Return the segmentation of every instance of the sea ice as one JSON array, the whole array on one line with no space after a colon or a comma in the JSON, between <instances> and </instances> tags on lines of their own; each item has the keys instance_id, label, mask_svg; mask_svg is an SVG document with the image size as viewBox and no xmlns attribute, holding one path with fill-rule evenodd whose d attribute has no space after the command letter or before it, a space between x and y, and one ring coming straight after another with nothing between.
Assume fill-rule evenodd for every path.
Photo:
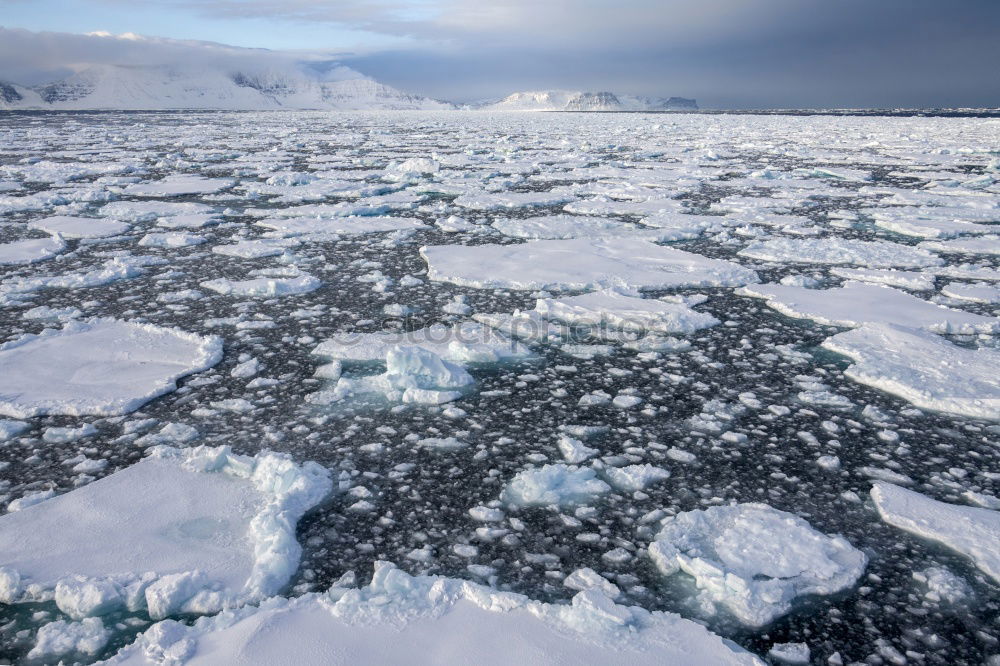
<instances>
[{"instance_id":1,"label":"sea ice","mask_svg":"<svg viewBox=\"0 0 1000 666\"><path fill-rule=\"evenodd\" d=\"M240 281L221 278L201 282L200 286L226 296L266 298L301 294L311 292L319 288L322 284L321 280L308 274L302 274L292 277L263 277Z\"/></svg>"},{"instance_id":2,"label":"sea ice","mask_svg":"<svg viewBox=\"0 0 1000 666\"><path fill-rule=\"evenodd\" d=\"M209 613L263 599L280 591L297 568L301 550L294 533L300 516L326 498L332 487L328 470L314 463L295 464L287 455L263 452L254 457L233 455L227 447L178 449L156 446L144 460L102 479L0 518L0 597L6 603L54 600L60 609L74 619L122 610L146 610L156 620L178 612Z\"/></svg>"},{"instance_id":3,"label":"sea ice","mask_svg":"<svg viewBox=\"0 0 1000 666\"><path fill-rule=\"evenodd\" d=\"M624 330L666 333L690 333L719 324L719 320L709 314L696 311L682 304L666 302L661 300L639 298L615 289L605 290L559 299L538 299L534 310L542 316L576 326L601 327Z\"/></svg>"},{"instance_id":4,"label":"sea ice","mask_svg":"<svg viewBox=\"0 0 1000 666\"><path fill-rule=\"evenodd\" d=\"M587 504L610 491L610 486L598 478L593 468L561 464L551 464L538 468L529 469L519 473L506 485L501 494L502 501L513 506L570 506Z\"/></svg>"},{"instance_id":5,"label":"sea ice","mask_svg":"<svg viewBox=\"0 0 1000 666\"><path fill-rule=\"evenodd\" d=\"M23 265L36 263L52 258L66 249L66 244L59 235L44 238L23 240L0 244L0 265Z\"/></svg>"},{"instance_id":6,"label":"sea ice","mask_svg":"<svg viewBox=\"0 0 1000 666\"><path fill-rule=\"evenodd\" d=\"M637 239L574 239L532 241L517 245L425 246L419 250L429 265L429 279L475 288L548 289L593 289L601 287L629 287L639 289L712 286L721 287L741 286L758 280L755 272L729 261L714 259Z\"/></svg>"},{"instance_id":7,"label":"sea ice","mask_svg":"<svg viewBox=\"0 0 1000 666\"><path fill-rule=\"evenodd\" d=\"M948 334L984 332L988 333L1000 330L1000 319L952 309L926 301L890 287L850 281L839 288L820 290L776 284L751 285L738 290L737 294L765 299L769 306L790 317L811 319L821 324L850 327L856 327L871 323L884 323L928 330Z\"/></svg>"},{"instance_id":8,"label":"sea ice","mask_svg":"<svg viewBox=\"0 0 1000 666\"><path fill-rule=\"evenodd\" d=\"M883 521L920 537L938 542L971 559L976 566L995 581L1000 582L1000 512L984 508L963 506L938 501L916 492L885 482L876 482L871 489L870 494Z\"/></svg>"},{"instance_id":9,"label":"sea ice","mask_svg":"<svg viewBox=\"0 0 1000 666\"><path fill-rule=\"evenodd\" d=\"M312 593L292 600L277 598L262 603L259 608L244 608L199 620L191 627L169 620L156 624L107 663L116 666L167 666L181 662L195 666L242 661L252 664L318 666L334 663L381 664L478 664L486 666L561 664L683 664L687 666L764 666L761 660L695 623L671 613L617 605L599 589L592 588L579 592L568 605L548 604L462 580L435 576L409 576L388 562L377 562L371 584L357 590L335 587L325 594Z\"/></svg>"},{"instance_id":10,"label":"sea ice","mask_svg":"<svg viewBox=\"0 0 1000 666\"><path fill-rule=\"evenodd\" d=\"M243 240L230 244L212 246L212 252L217 254L245 259L255 259L280 255L300 242L294 239L268 239Z\"/></svg>"},{"instance_id":11,"label":"sea ice","mask_svg":"<svg viewBox=\"0 0 1000 666\"><path fill-rule=\"evenodd\" d=\"M197 214L204 214L212 212L212 207L204 204L191 202L131 201L117 201L106 204L99 211L100 215L130 222L139 222L156 220L157 218Z\"/></svg>"},{"instance_id":12,"label":"sea ice","mask_svg":"<svg viewBox=\"0 0 1000 666\"><path fill-rule=\"evenodd\" d=\"M124 222L99 218L93 218L62 216L53 216L35 220L29 223L29 228L38 229L53 234L58 234L65 238L99 238L118 235L126 232L132 227Z\"/></svg>"},{"instance_id":13,"label":"sea ice","mask_svg":"<svg viewBox=\"0 0 1000 666\"><path fill-rule=\"evenodd\" d=\"M168 176L158 181L143 183L135 183L124 188L124 193L131 196L150 197L162 197L185 196L199 194L211 194L232 186L235 181L228 179L215 179L183 174Z\"/></svg>"},{"instance_id":14,"label":"sea ice","mask_svg":"<svg viewBox=\"0 0 1000 666\"><path fill-rule=\"evenodd\" d=\"M316 235L354 235L427 228L419 219L407 217L392 217L376 215L368 216L349 216L325 218L313 217L297 217L258 220L257 225L272 230L285 236Z\"/></svg>"},{"instance_id":15,"label":"sea ice","mask_svg":"<svg viewBox=\"0 0 1000 666\"><path fill-rule=\"evenodd\" d=\"M948 297L973 302L989 304L993 304L1000 303L1000 288L995 286L979 284L977 285L958 283L949 283L942 288L941 294Z\"/></svg>"},{"instance_id":16,"label":"sea ice","mask_svg":"<svg viewBox=\"0 0 1000 666\"><path fill-rule=\"evenodd\" d=\"M891 269L861 269L838 267L834 267L829 270L831 275L849 280L867 282L920 291L935 289L935 276L931 274L912 271L906 271Z\"/></svg>"},{"instance_id":17,"label":"sea ice","mask_svg":"<svg viewBox=\"0 0 1000 666\"><path fill-rule=\"evenodd\" d=\"M822 343L823 347L850 357L854 362L844 373L851 379L898 396L919 407L977 418L1000 420L1000 351L988 348L970 349L958 346L932 333L902 326L869 324L831 337Z\"/></svg>"},{"instance_id":18,"label":"sea ice","mask_svg":"<svg viewBox=\"0 0 1000 666\"><path fill-rule=\"evenodd\" d=\"M1000 255L1000 235L988 235L974 238L961 238L950 240L943 240L927 241L920 243L918 247L946 254L971 254Z\"/></svg>"},{"instance_id":19,"label":"sea ice","mask_svg":"<svg viewBox=\"0 0 1000 666\"><path fill-rule=\"evenodd\" d=\"M689 511L664 519L661 530L649 548L649 556L666 576L682 571L692 576L705 599L728 609L741 623L759 628L790 611L795 598L811 594L829 595L850 587L863 574L868 558L840 536L830 537L814 529L803 519L764 504L747 503Z\"/></svg>"},{"instance_id":20,"label":"sea ice","mask_svg":"<svg viewBox=\"0 0 1000 666\"><path fill-rule=\"evenodd\" d=\"M752 243L737 253L741 256L758 260L785 263L851 264L874 268L938 266L944 264L941 259L927 250L885 241L867 241L832 237L828 238L778 238Z\"/></svg>"},{"instance_id":21,"label":"sea ice","mask_svg":"<svg viewBox=\"0 0 1000 666\"><path fill-rule=\"evenodd\" d=\"M110 319L68 322L62 330L46 330L37 335L27 335L0 346L0 413L19 418L50 414L85 415L117 415L133 411L154 398L174 390L180 377L212 367L222 359L222 339L213 336L205 337L169 328Z\"/></svg>"},{"instance_id":22,"label":"sea ice","mask_svg":"<svg viewBox=\"0 0 1000 666\"><path fill-rule=\"evenodd\" d=\"M195 234L180 232L155 232L144 235L138 242L139 246L147 247L172 248L179 248L197 245L204 243L207 239L201 236Z\"/></svg>"}]
</instances>

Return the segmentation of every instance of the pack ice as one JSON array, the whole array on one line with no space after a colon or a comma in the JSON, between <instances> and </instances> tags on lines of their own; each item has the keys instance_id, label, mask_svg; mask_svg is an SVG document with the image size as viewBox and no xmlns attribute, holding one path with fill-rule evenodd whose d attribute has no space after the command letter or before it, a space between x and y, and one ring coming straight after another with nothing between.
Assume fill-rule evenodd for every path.
<instances>
[{"instance_id":1,"label":"pack ice","mask_svg":"<svg viewBox=\"0 0 1000 666\"><path fill-rule=\"evenodd\" d=\"M608 289L581 295L559 299L538 298L535 309L541 316L576 326L607 327L618 329L667 333L690 333L719 324L719 320L709 314L696 311L683 304L654 299L642 299L615 289Z\"/></svg>"},{"instance_id":2,"label":"pack ice","mask_svg":"<svg viewBox=\"0 0 1000 666\"><path fill-rule=\"evenodd\" d=\"M868 241L840 238L778 238L752 243L739 252L740 256L759 260L786 263L851 264L875 268L939 266L945 262L927 250L885 241Z\"/></svg>"},{"instance_id":3,"label":"pack ice","mask_svg":"<svg viewBox=\"0 0 1000 666\"><path fill-rule=\"evenodd\" d=\"M21 418L50 414L83 415L117 415L133 411L152 399L176 389L176 379L214 366L222 357L222 339L212 336L201 336L159 326L109 319L68 322L61 330L47 329L36 335L30 334L0 346L0 414Z\"/></svg>"},{"instance_id":4,"label":"pack ice","mask_svg":"<svg viewBox=\"0 0 1000 666\"><path fill-rule=\"evenodd\" d=\"M9 264L18 265L31 264L50 259L66 249L66 244L60 236L56 235L45 238L23 240L0 244L0 265Z\"/></svg>"},{"instance_id":5,"label":"pack ice","mask_svg":"<svg viewBox=\"0 0 1000 666\"><path fill-rule=\"evenodd\" d=\"M873 484L870 494L883 521L920 537L938 542L972 560L977 567L995 581L1000 583L1000 512L984 508L956 505L938 501L916 492L882 481Z\"/></svg>"},{"instance_id":6,"label":"pack ice","mask_svg":"<svg viewBox=\"0 0 1000 666\"><path fill-rule=\"evenodd\" d=\"M593 289L618 286L636 289L656 289L678 287L734 287L758 281L757 273L732 262L710 258L642 240L616 238L609 239L538 240L515 245L441 246L425 246L419 250L429 266L429 279L473 288L548 289Z\"/></svg>"},{"instance_id":7,"label":"pack ice","mask_svg":"<svg viewBox=\"0 0 1000 666\"><path fill-rule=\"evenodd\" d=\"M762 626L789 612L796 598L810 594L829 595L850 587L863 574L868 558L840 536L826 536L795 515L777 510L765 504L750 503L713 507L680 513L663 521L661 530L649 547L649 555L665 576L681 571L693 577L701 594L707 601L724 607L745 625L756 627Z\"/></svg>"},{"instance_id":8,"label":"pack ice","mask_svg":"<svg viewBox=\"0 0 1000 666\"><path fill-rule=\"evenodd\" d=\"M168 619L152 627L107 663L122 666L231 663L237 661L261 665L297 664L307 666L337 663L380 664L480 664L487 665L576 663L599 664L683 664L693 666L764 665L758 658L676 614L614 604L602 591L592 588L579 592L568 605L548 604L462 580L433 576L410 576L388 562L377 562L371 583L359 589L333 588L326 594L308 594L293 600L274 598L259 605L200 619L190 627Z\"/></svg>"},{"instance_id":9,"label":"pack ice","mask_svg":"<svg viewBox=\"0 0 1000 666\"><path fill-rule=\"evenodd\" d=\"M844 373L851 379L898 396L921 408L983 419L1000 420L1000 351L988 348L970 349L958 346L933 333L891 324L867 324L859 328L832 336L822 343L823 347L850 357L854 362Z\"/></svg>"},{"instance_id":10,"label":"pack ice","mask_svg":"<svg viewBox=\"0 0 1000 666\"><path fill-rule=\"evenodd\" d=\"M297 568L301 549L295 538L295 526L303 514L326 498L332 487L328 471L315 463L295 464L288 455L264 452L252 457L234 455L228 447L179 449L159 446L140 462L90 484L0 518L0 599L4 604L53 600L60 610L75 619L124 611L146 610L155 620L177 613L212 613L277 594Z\"/></svg>"}]
</instances>

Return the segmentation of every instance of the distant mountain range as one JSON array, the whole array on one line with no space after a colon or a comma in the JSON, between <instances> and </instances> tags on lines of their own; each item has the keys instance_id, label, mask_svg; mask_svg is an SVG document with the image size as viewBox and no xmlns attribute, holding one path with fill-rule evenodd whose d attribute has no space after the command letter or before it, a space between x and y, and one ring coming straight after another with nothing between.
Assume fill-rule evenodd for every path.
<instances>
[{"instance_id":1,"label":"distant mountain range","mask_svg":"<svg viewBox=\"0 0 1000 666\"><path fill-rule=\"evenodd\" d=\"M697 109L696 101L682 98L653 99L599 92L544 91L515 93L501 100L461 106L407 93L366 78L338 78L340 70L331 63L328 69L311 62L308 66L273 68L245 71L228 71L209 67L197 69L189 67L105 65L89 67L62 80L30 88L0 80L0 110L279 110L444 110L460 108L488 110L557 111L636 111Z\"/></svg>"}]
</instances>

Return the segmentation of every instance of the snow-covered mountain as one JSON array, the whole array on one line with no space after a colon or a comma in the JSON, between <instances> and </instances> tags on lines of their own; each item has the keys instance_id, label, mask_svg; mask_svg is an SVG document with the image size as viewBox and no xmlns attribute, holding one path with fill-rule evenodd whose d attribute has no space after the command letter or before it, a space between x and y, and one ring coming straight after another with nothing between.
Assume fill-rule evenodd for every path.
<instances>
[{"instance_id":1,"label":"snow-covered mountain","mask_svg":"<svg viewBox=\"0 0 1000 666\"><path fill-rule=\"evenodd\" d=\"M344 79L330 76L330 71L312 64L307 66L234 71L216 68L104 65L89 67L62 80L30 88L0 81L0 109L38 109L71 110L112 109L125 110L210 109L232 110L319 109L359 110L364 109L452 109L455 105L405 93L366 78Z\"/></svg>"},{"instance_id":2,"label":"snow-covered mountain","mask_svg":"<svg viewBox=\"0 0 1000 666\"><path fill-rule=\"evenodd\" d=\"M610 92L557 91L530 91L514 93L501 100L483 103L473 107L481 110L558 111L648 111L671 110L697 110L696 100L677 97L663 98L652 98L614 94Z\"/></svg>"}]
</instances>

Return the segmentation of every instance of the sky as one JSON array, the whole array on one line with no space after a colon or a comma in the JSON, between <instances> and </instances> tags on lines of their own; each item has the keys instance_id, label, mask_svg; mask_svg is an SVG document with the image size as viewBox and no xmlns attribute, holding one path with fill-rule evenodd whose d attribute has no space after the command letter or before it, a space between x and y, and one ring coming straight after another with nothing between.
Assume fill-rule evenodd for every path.
<instances>
[{"instance_id":1,"label":"sky","mask_svg":"<svg viewBox=\"0 0 1000 666\"><path fill-rule=\"evenodd\" d=\"M518 90L564 89L697 98L702 108L930 107L1000 107L1000 0L0 0L0 79L33 85L91 64L204 62L331 60L407 92L462 102L501 97Z\"/></svg>"}]
</instances>

